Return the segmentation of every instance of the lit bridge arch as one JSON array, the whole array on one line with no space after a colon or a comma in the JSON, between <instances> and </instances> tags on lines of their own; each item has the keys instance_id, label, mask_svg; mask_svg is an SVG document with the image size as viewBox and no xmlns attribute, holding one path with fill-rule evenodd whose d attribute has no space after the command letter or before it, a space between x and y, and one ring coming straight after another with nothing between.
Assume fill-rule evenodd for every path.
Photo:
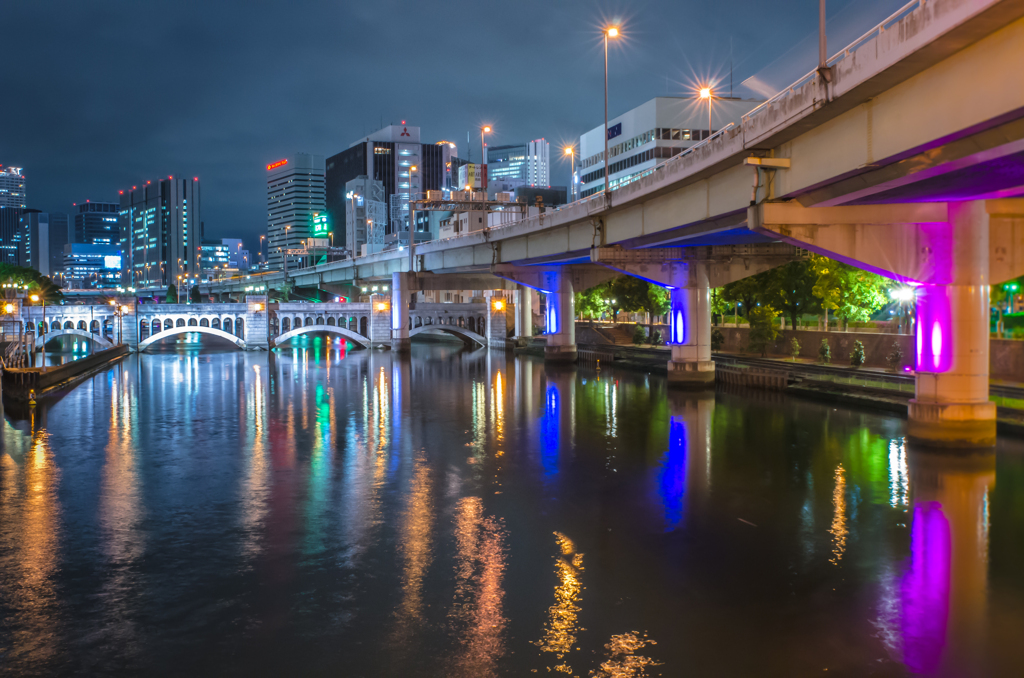
<instances>
[{"instance_id":1,"label":"lit bridge arch","mask_svg":"<svg viewBox=\"0 0 1024 678\"><path fill-rule=\"evenodd\" d=\"M319 324L315 324L296 328L283 333L272 339L272 345L278 346L298 336L306 334L318 332L339 335L359 345L364 348L370 348L370 340L364 336L346 328L333 325Z\"/></svg>"},{"instance_id":2,"label":"lit bridge arch","mask_svg":"<svg viewBox=\"0 0 1024 678\"><path fill-rule=\"evenodd\" d=\"M482 347L486 347L487 343L485 338L479 334L466 328L455 325L424 325L410 329L409 334L410 338L427 331L438 331L453 335L467 343L474 343Z\"/></svg>"},{"instance_id":3,"label":"lit bridge arch","mask_svg":"<svg viewBox=\"0 0 1024 678\"><path fill-rule=\"evenodd\" d=\"M145 350L154 343L173 336L192 333L205 334L226 339L242 350L246 349L246 344L243 339L234 335L219 329L201 326L191 326L187 325L169 328L151 336L139 343L138 348L140 352Z\"/></svg>"},{"instance_id":4,"label":"lit bridge arch","mask_svg":"<svg viewBox=\"0 0 1024 678\"><path fill-rule=\"evenodd\" d=\"M92 333L87 330L68 328L67 329L53 330L39 335L35 340L35 347L40 348L50 341L66 336L74 336L90 340L95 343L97 347L104 348L112 347L113 343L101 335L96 333Z\"/></svg>"}]
</instances>

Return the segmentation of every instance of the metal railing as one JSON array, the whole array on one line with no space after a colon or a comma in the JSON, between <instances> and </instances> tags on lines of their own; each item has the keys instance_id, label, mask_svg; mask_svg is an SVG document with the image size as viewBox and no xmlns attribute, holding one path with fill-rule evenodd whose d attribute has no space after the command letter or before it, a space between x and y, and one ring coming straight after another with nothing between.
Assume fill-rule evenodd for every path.
<instances>
[{"instance_id":1,"label":"metal railing","mask_svg":"<svg viewBox=\"0 0 1024 678\"><path fill-rule=\"evenodd\" d=\"M880 35L893 24L925 5L927 0L912 0L831 57L826 60L826 65L830 67L844 60L869 41ZM798 89L818 76L818 70L815 68L763 103L741 116L741 123L745 123L784 99L790 96Z\"/></svg>"}]
</instances>

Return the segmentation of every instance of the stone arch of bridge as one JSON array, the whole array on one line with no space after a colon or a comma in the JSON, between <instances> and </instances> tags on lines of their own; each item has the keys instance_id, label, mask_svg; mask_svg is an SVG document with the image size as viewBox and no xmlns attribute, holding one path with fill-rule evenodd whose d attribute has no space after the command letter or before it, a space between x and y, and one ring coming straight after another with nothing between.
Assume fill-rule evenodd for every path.
<instances>
[{"instance_id":1,"label":"stone arch of bridge","mask_svg":"<svg viewBox=\"0 0 1024 678\"><path fill-rule=\"evenodd\" d=\"M222 338L232 343L239 348L245 349L246 345L243 339L218 329L199 326L178 326L171 327L151 336L139 343L138 350L143 351L154 343L173 336L193 333L204 334Z\"/></svg>"},{"instance_id":2,"label":"stone arch of bridge","mask_svg":"<svg viewBox=\"0 0 1024 678\"><path fill-rule=\"evenodd\" d=\"M456 325L439 325L425 325L411 329L409 333L410 338L426 331L443 332L457 337L468 345L475 344L481 346L486 346L486 339L481 335L467 328Z\"/></svg>"},{"instance_id":3,"label":"stone arch of bridge","mask_svg":"<svg viewBox=\"0 0 1024 678\"><path fill-rule=\"evenodd\" d=\"M99 347L104 348L110 347L113 345L110 341L98 334L91 333L86 330L68 328L70 329L53 330L44 334L40 334L35 341L35 347L40 348L50 341L57 339L63 336L75 336L91 340Z\"/></svg>"},{"instance_id":4,"label":"stone arch of bridge","mask_svg":"<svg viewBox=\"0 0 1024 678\"><path fill-rule=\"evenodd\" d=\"M274 345L278 346L298 336L313 333L322 333L333 334L344 337L357 344L365 348L369 348L370 344L370 340L365 336L343 327L326 325L310 325L295 328L289 331L285 332L274 338Z\"/></svg>"}]
</instances>

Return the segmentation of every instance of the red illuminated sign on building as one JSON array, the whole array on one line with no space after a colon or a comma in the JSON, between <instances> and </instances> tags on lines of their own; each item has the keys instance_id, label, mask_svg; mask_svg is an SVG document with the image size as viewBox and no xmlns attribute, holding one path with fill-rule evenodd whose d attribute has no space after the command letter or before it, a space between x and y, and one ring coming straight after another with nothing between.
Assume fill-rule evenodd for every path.
<instances>
[{"instance_id":1,"label":"red illuminated sign on building","mask_svg":"<svg viewBox=\"0 0 1024 678\"><path fill-rule=\"evenodd\" d=\"M287 164L287 159L284 159L268 165L267 166L267 170L269 171Z\"/></svg>"}]
</instances>

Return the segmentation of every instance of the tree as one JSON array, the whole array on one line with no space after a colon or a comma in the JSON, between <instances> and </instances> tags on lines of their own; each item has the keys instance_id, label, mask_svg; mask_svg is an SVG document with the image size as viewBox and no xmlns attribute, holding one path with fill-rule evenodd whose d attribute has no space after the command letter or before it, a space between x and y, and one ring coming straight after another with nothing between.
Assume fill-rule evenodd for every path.
<instances>
[{"instance_id":1,"label":"tree","mask_svg":"<svg viewBox=\"0 0 1024 678\"><path fill-rule=\"evenodd\" d=\"M869 319L872 313L887 303L888 299L887 290L892 286L892 282L880 276L819 255L811 255L811 267L816 277L812 292L819 299L826 315L826 330L829 310L834 310L836 317L848 321L864 321Z\"/></svg>"},{"instance_id":2,"label":"tree","mask_svg":"<svg viewBox=\"0 0 1024 678\"><path fill-rule=\"evenodd\" d=\"M864 347L861 341L857 340L854 343L853 350L850 355L850 362L853 367L858 368L865 363L866 359Z\"/></svg>"},{"instance_id":3,"label":"tree","mask_svg":"<svg viewBox=\"0 0 1024 678\"><path fill-rule=\"evenodd\" d=\"M779 312L770 305L766 303L749 310L748 315L750 326L748 338L750 351L760 352L762 358L766 356L767 348L778 336L778 331L773 323Z\"/></svg>"},{"instance_id":4,"label":"tree","mask_svg":"<svg viewBox=\"0 0 1024 678\"><path fill-rule=\"evenodd\" d=\"M711 311L713 325L718 323L717 317L723 317L731 310L732 306L723 297L723 288L714 288L710 291Z\"/></svg>"},{"instance_id":5,"label":"tree","mask_svg":"<svg viewBox=\"0 0 1024 678\"><path fill-rule=\"evenodd\" d=\"M757 276L753 276L725 285L722 289L722 299L733 304L739 302L743 305L744 314L749 315L750 310L755 306L756 302L761 300L762 282L757 281Z\"/></svg>"},{"instance_id":6,"label":"tree","mask_svg":"<svg viewBox=\"0 0 1024 678\"><path fill-rule=\"evenodd\" d=\"M808 260L802 260L793 262L753 277L761 285L762 293L761 300L770 304L791 321L791 326L796 330L800 315L807 313L816 313L820 311L820 304L814 294L814 288L816 277Z\"/></svg>"},{"instance_id":7,"label":"tree","mask_svg":"<svg viewBox=\"0 0 1024 678\"><path fill-rule=\"evenodd\" d=\"M608 306L612 309L615 320L619 311L636 312L647 310L650 304L650 283L641 279L630 276L620 276L606 283L607 291Z\"/></svg>"},{"instance_id":8,"label":"tree","mask_svg":"<svg viewBox=\"0 0 1024 678\"><path fill-rule=\"evenodd\" d=\"M190 290L189 297L190 303L197 304L202 303L201 293L198 286L192 286Z\"/></svg>"},{"instance_id":9,"label":"tree","mask_svg":"<svg viewBox=\"0 0 1024 678\"><path fill-rule=\"evenodd\" d=\"M827 338L822 338L818 351L819 361L824 364L829 364L831 361L831 352L829 343Z\"/></svg>"},{"instance_id":10,"label":"tree","mask_svg":"<svg viewBox=\"0 0 1024 678\"><path fill-rule=\"evenodd\" d=\"M51 279L33 268L18 266L11 264L0 264L0 279L3 283L21 286L27 286L27 292L39 294L46 303L55 305L61 303L63 295L59 286L53 283Z\"/></svg>"},{"instance_id":11,"label":"tree","mask_svg":"<svg viewBox=\"0 0 1024 678\"><path fill-rule=\"evenodd\" d=\"M601 315L607 309L607 305L605 301L607 294L607 288L606 284L601 284L586 290L575 293L575 308L581 319L587 317L596 317Z\"/></svg>"},{"instance_id":12,"label":"tree","mask_svg":"<svg viewBox=\"0 0 1024 678\"><path fill-rule=\"evenodd\" d=\"M794 361L800 356L801 346L798 340L795 337L791 339L790 351Z\"/></svg>"},{"instance_id":13,"label":"tree","mask_svg":"<svg viewBox=\"0 0 1024 678\"><path fill-rule=\"evenodd\" d=\"M663 342L663 338L660 330L654 330L651 336L650 341L651 345L656 346L660 346Z\"/></svg>"},{"instance_id":14,"label":"tree","mask_svg":"<svg viewBox=\"0 0 1024 678\"><path fill-rule=\"evenodd\" d=\"M636 324L632 340L634 344L639 346L645 342L647 338L647 334L643 326L639 324Z\"/></svg>"},{"instance_id":15,"label":"tree","mask_svg":"<svg viewBox=\"0 0 1024 678\"><path fill-rule=\"evenodd\" d=\"M177 291L176 285L172 284L168 286L167 294L166 303L171 304L178 304Z\"/></svg>"},{"instance_id":16,"label":"tree","mask_svg":"<svg viewBox=\"0 0 1024 678\"><path fill-rule=\"evenodd\" d=\"M648 289L647 297L643 306L643 310L652 315L663 315L669 312L670 304L670 295L668 290L656 284L647 283Z\"/></svg>"},{"instance_id":17,"label":"tree","mask_svg":"<svg viewBox=\"0 0 1024 678\"><path fill-rule=\"evenodd\" d=\"M898 340L895 340L889 355L888 353L886 360L891 370L895 373L901 367L903 358L902 349Z\"/></svg>"},{"instance_id":18,"label":"tree","mask_svg":"<svg viewBox=\"0 0 1024 678\"><path fill-rule=\"evenodd\" d=\"M716 352L720 350L724 344L725 340L723 333L717 328L713 328L711 334L710 340L711 344L711 350Z\"/></svg>"},{"instance_id":19,"label":"tree","mask_svg":"<svg viewBox=\"0 0 1024 678\"><path fill-rule=\"evenodd\" d=\"M1004 307L1008 313L1012 308L1012 302L1014 297L1020 290L1024 277L1009 281L1001 285L994 285L990 287L990 305L996 309L998 315L996 327L997 337L1002 338L1004 331L1003 321Z\"/></svg>"}]
</instances>

